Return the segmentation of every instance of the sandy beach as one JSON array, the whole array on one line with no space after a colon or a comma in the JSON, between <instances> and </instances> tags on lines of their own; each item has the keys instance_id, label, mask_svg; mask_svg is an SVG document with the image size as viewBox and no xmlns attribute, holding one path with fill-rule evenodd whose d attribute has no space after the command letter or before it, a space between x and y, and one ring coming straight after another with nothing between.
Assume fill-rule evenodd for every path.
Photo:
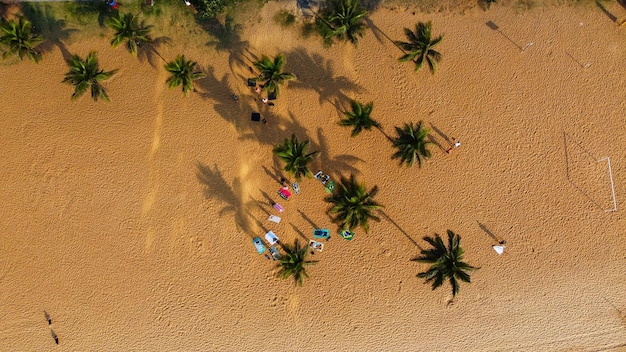
<instances>
[{"instance_id":1,"label":"sandy beach","mask_svg":"<svg viewBox=\"0 0 626 352\"><path fill-rule=\"evenodd\" d=\"M626 229L626 131L623 114L626 109L626 32L596 6L537 7L526 11L495 5L488 12L475 8L462 13L423 14L406 8L380 8L369 14L369 29L356 47L343 43L325 49L318 37L303 38L296 28L282 28L272 19L276 11L296 5L271 1L254 16L239 19L242 29L230 49L217 50L205 32L193 35L187 27L155 28L156 34L169 36L173 43L158 50L168 60L183 52L207 73L188 97L165 86L167 75L160 57L134 58L122 47L111 49L110 34L67 42L68 52L84 55L95 49L103 70L120 69L105 85L112 101L95 103L87 96L71 102L72 86L60 83L68 69L60 49L52 48L39 64L6 60L0 63L1 142L0 187L2 231L0 242L0 351L626 351L626 242L622 240ZM314 178L301 181L302 192L285 203L277 195L280 162L271 149L294 133L321 153L310 169L321 169L336 179L354 174L369 187L379 186L378 200L384 207L380 222L372 222L369 235L358 229L353 242L335 236L318 255L302 288L275 277L275 263L257 254L250 239L272 229L286 243L311 238L313 228L337 229L328 218L324 187ZM353 138L338 122L350 99L374 103L373 117L382 123L384 133L395 137L394 126L422 120L431 131L433 156L420 168L399 167L386 136L376 129ZM461 235L466 261L479 268L452 303L449 285L434 291L415 276L427 266L411 261L426 244L421 238L449 229ZM413 28L418 21L432 21L434 34L446 35L438 48L444 57L435 76L396 59L402 54L388 39L404 40L403 27ZM251 59L285 53L287 70L299 78L283 87L275 107L267 108L245 84ZM267 221L273 199L286 207L280 225ZM619 19L626 18L626 8L606 1L605 8ZM449 155L444 152L453 136L463 143ZM506 252L499 257L492 248L500 240L506 240ZM252 111L259 111L268 124L250 122ZM613 197L607 156L610 160L616 203Z\"/></svg>"}]
</instances>

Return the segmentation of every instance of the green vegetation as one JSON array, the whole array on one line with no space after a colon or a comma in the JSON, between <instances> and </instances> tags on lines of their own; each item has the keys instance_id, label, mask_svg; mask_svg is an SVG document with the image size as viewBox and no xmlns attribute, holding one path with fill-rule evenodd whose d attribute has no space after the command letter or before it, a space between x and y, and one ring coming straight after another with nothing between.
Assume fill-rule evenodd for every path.
<instances>
[{"instance_id":1,"label":"green vegetation","mask_svg":"<svg viewBox=\"0 0 626 352\"><path fill-rule=\"evenodd\" d=\"M306 258L309 252L309 246L307 245L300 247L297 237L293 247L285 244L282 247L285 252L285 255L281 256L280 262L276 265L280 270L276 273L279 277L286 279L293 276L296 285L302 286L305 277L308 278L309 276L306 270L306 266L315 264L318 261L308 260Z\"/></svg>"},{"instance_id":2,"label":"green vegetation","mask_svg":"<svg viewBox=\"0 0 626 352\"><path fill-rule=\"evenodd\" d=\"M283 145L277 145L273 150L275 155L286 163L284 170L299 180L304 176L310 177L311 172L308 168L308 164L312 161L319 152L317 151L306 154L310 143L308 140L301 142L300 143L294 133L290 139L285 139Z\"/></svg>"},{"instance_id":3,"label":"green vegetation","mask_svg":"<svg viewBox=\"0 0 626 352\"><path fill-rule=\"evenodd\" d=\"M275 22L283 27L289 27L295 24L296 20L296 18L294 14L287 10L283 9L276 13L274 17Z\"/></svg>"},{"instance_id":4,"label":"green vegetation","mask_svg":"<svg viewBox=\"0 0 626 352\"><path fill-rule=\"evenodd\" d=\"M117 70L114 70L106 72L100 69L95 52L90 52L84 60L75 54L67 62L70 67L70 71L66 74L62 83L72 84L75 90L72 96L73 100L81 96L90 88L91 90L91 97L95 102L99 98L105 101L109 101L108 95L105 89L100 82L104 81L110 78Z\"/></svg>"},{"instance_id":5,"label":"green vegetation","mask_svg":"<svg viewBox=\"0 0 626 352\"><path fill-rule=\"evenodd\" d=\"M11 21L5 22L0 25L0 43L6 47L6 50L3 54L3 59L11 55L17 55L21 60L27 58L37 63L41 58L41 54L35 49L35 45L43 39L32 33L32 23L23 17L19 17L17 21Z\"/></svg>"},{"instance_id":6,"label":"green vegetation","mask_svg":"<svg viewBox=\"0 0 626 352\"><path fill-rule=\"evenodd\" d=\"M199 19L206 19L215 18L218 14L222 13L227 6L233 2L230 0L189 0L190 2L198 12L197 15Z\"/></svg>"},{"instance_id":7,"label":"green vegetation","mask_svg":"<svg viewBox=\"0 0 626 352\"><path fill-rule=\"evenodd\" d=\"M423 159L428 158L432 155L426 147L433 142L425 141L430 131L422 127L422 121L419 121L415 126L405 123L403 128L395 127L398 137L392 141L394 147L398 149L392 156L392 159L399 158L401 164L407 164L407 166L413 166L416 160L418 162L418 166L421 167Z\"/></svg>"},{"instance_id":8,"label":"green vegetation","mask_svg":"<svg viewBox=\"0 0 626 352\"><path fill-rule=\"evenodd\" d=\"M170 72L170 77L165 81L170 89L182 86L182 92L186 95L190 92L195 90L193 83L193 81L205 77L204 73L196 71L197 63L191 60L187 60L184 55L179 55L172 61L168 62L165 66L166 71Z\"/></svg>"},{"instance_id":9,"label":"green vegetation","mask_svg":"<svg viewBox=\"0 0 626 352\"><path fill-rule=\"evenodd\" d=\"M283 54L280 54L275 57L273 61L264 55L263 55L261 59L255 62L254 66L261 72L257 80L262 82L261 86L263 91L274 94L278 97L279 93L279 87L287 81L295 79L297 78L294 74L282 72L286 59Z\"/></svg>"},{"instance_id":10,"label":"green vegetation","mask_svg":"<svg viewBox=\"0 0 626 352\"><path fill-rule=\"evenodd\" d=\"M358 38L363 37L366 26L364 19L368 12L360 7L359 0L334 0L328 2L316 19L316 23L319 31L323 38L324 44L328 46L332 45L336 39L340 41L348 41L355 45L358 43Z\"/></svg>"},{"instance_id":11,"label":"green vegetation","mask_svg":"<svg viewBox=\"0 0 626 352\"><path fill-rule=\"evenodd\" d=\"M358 182L352 174L349 179L342 177L340 183L336 188L334 193L326 197L325 201L333 204L328 213L334 214L333 222L339 225L341 230L352 230L360 226L367 234L369 230L368 220L372 219L376 221L381 221L378 217L373 215L373 211L383 207L373 200L378 191L378 187L374 186L371 190L367 191L364 184Z\"/></svg>"},{"instance_id":12,"label":"green vegetation","mask_svg":"<svg viewBox=\"0 0 626 352\"><path fill-rule=\"evenodd\" d=\"M344 112L345 118L340 120L340 124L343 126L351 126L353 127L351 135L353 137L358 135L364 129L370 131L372 127L380 128L380 124L376 121L371 118L371 114L373 107L373 102L368 103L364 105L362 103L352 100L351 105L352 111L348 111Z\"/></svg>"},{"instance_id":13,"label":"green vegetation","mask_svg":"<svg viewBox=\"0 0 626 352\"><path fill-rule=\"evenodd\" d=\"M437 233L434 237L424 237L423 239L429 243L433 248L421 251L421 255L411 260L421 262L432 264L426 272L417 273L417 277L426 279L425 283L432 282L432 290L441 286L447 278L452 286L452 293L455 297L459 290L459 283L457 279L470 283L471 279L467 271L478 269L462 261L464 252L460 245L461 238L452 231L447 229L448 239L448 246L446 247L441 238Z\"/></svg>"},{"instance_id":14,"label":"green vegetation","mask_svg":"<svg viewBox=\"0 0 626 352\"><path fill-rule=\"evenodd\" d=\"M124 15L118 13L116 16L109 18L107 25L115 31L114 37L111 42L111 46L115 48L122 43L125 42L129 51L133 56L137 56L137 47L143 44L150 43L154 40L150 37L151 26L146 26L143 20L140 24L137 17L130 13L122 14Z\"/></svg>"},{"instance_id":15,"label":"green vegetation","mask_svg":"<svg viewBox=\"0 0 626 352\"><path fill-rule=\"evenodd\" d=\"M432 74L434 74L436 70L436 64L441 60L442 56L439 52L433 49L436 45L440 43L444 36L440 36L434 39L431 39L431 22L425 23L419 21L416 25L415 33L406 27L404 30L409 42L396 41L395 44L407 53L398 59L401 62L411 61L415 63L415 71L419 71L425 62L427 62Z\"/></svg>"}]
</instances>

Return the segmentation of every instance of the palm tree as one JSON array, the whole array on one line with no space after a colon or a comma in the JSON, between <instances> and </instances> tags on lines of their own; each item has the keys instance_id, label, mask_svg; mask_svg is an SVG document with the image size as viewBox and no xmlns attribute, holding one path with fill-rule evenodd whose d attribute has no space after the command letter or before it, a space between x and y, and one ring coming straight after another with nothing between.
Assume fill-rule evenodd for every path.
<instances>
[{"instance_id":1,"label":"palm tree","mask_svg":"<svg viewBox=\"0 0 626 352\"><path fill-rule=\"evenodd\" d=\"M41 59L41 55L35 48L36 43L40 42L43 39L32 33L32 23L21 16L17 21L10 21L3 23L0 27L0 43L4 44L7 48L3 55L3 59L11 55L17 55L22 61L25 57L37 63Z\"/></svg>"},{"instance_id":2,"label":"palm tree","mask_svg":"<svg viewBox=\"0 0 626 352\"><path fill-rule=\"evenodd\" d=\"M292 134L291 139L285 139L283 145L277 145L273 150L274 154L284 161L286 163L284 170L295 177L298 181L303 176L310 176L311 172L308 168L308 163L310 163L319 152L319 151L312 152L307 154L307 150L309 146L309 140L299 142L295 134Z\"/></svg>"},{"instance_id":3,"label":"palm tree","mask_svg":"<svg viewBox=\"0 0 626 352\"><path fill-rule=\"evenodd\" d=\"M274 93L277 97L279 93L279 85L280 85L289 80L297 79L294 74L282 72L286 59L283 54L280 54L275 57L273 61L269 58L263 55L261 59L255 62L254 65L261 73L257 79L263 82L261 86L263 90L269 93Z\"/></svg>"},{"instance_id":4,"label":"palm tree","mask_svg":"<svg viewBox=\"0 0 626 352\"><path fill-rule=\"evenodd\" d=\"M358 37L363 37L366 26L364 22L364 18L368 13L360 7L359 0L337 0L332 3L323 11L322 15L317 17L317 23L318 27L322 33L325 45L332 45L334 38L344 41L348 41L356 45L358 42Z\"/></svg>"},{"instance_id":5,"label":"palm tree","mask_svg":"<svg viewBox=\"0 0 626 352\"><path fill-rule=\"evenodd\" d=\"M177 87L182 85L182 90L185 95L187 95L189 91L194 91L193 81L206 76L201 72L195 72L195 68L197 63L191 60L187 60L184 55L178 55L176 59L166 64L165 68L171 75L166 81L170 89Z\"/></svg>"},{"instance_id":6,"label":"palm tree","mask_svg":"<svg viewBox=\"0 0 626 352\"><path fill-rule=\"evenodd\" d=\"M351 135L352 137L356 136L364 129L369 131L373 127L380 128L379 122L375 121L370 117L373 107L373 102L365 104L352 100L351 105L352 111L348 111L344 112L346 118L340 120L340 125L345 126L351 126L353 127Z\"/></svg>"},{"instance_id":7,"label":"palm tree","mask_svg":"<svg viewBox=\"0 0 626 352\"><path fill-rule=\"evenodd\" d=\"M379 189L375 185L371 190L367 191L364 184L356 181L354 175L351 175L349 179L342 177L339 185L335 188L335 192L324 199L333 205L328 212L335 215L332 221L340 225L341 230L352 230L359 226L367 233L369 230L368 220L372 219L379 222L381 220L371 212L383 207L373 200Z\"/></svg>"},{"instance_id":8,"label":"palm tree","mask_svg":"<svg viewBox=\"0 0 626 352\"><path fill-rule=\"evenodd\" d=\"M439 235L435 233L435 237L424 237L423 239L429 243L433 248L426 250L421 250L421 255L411 260L419 262L431 263L430 268L426 271L417 274L417 277L426 279L425 283L432 282L432 290L441 286L446 278L448 279L452 287L452 293L455 297L459 289L459 283L457 279L470 283L471 279L467 271L479 269L462 261L464 252L460 245L460 236L456 235L453 231L447 229L448 239L448 244L447 248Z\"/></svg>"},{"instance_id":9,"label":"palm tree","mask_svg":"<svg viewBox=\"0 0 626 352\"><path fill-rule=\"evenodd\" d=\"M305 277L308 278L309 276L306 270L306 266L317 263L317 261L311 260L306 260L309 250L309 246L307 245L300 247L298 239L296 239L293 247L286 244L282 246L282 247L286 254L281 256L280 261L276 267L280 269L276 274L282 278L286 279L293 275L296 285L302 286Z\"/></svg>"},{"instance_id":10,"label":"palm tree","mask_svg":"<svg viewBox=\"0 0 626 352\"><path fill-rule=\"evenodd\" d=\"M434 74L436 70L436 64L441 60L442 56L439 52L433 49L436 45L440 43L444 36L440 36L434 39L431 39L431 22L425 23L419 21L416 25L416 29L414 33L410 29L406 28L404 30L409 42L396 41L396 45L408 53L398 59L402 62L412 61L416 64L415 71L419 71L426 60L432 73Z\"/></svg>"},{"instance_id":11,"label":"palm tree","mask_svg":"<svg viewBox=\"0 0 626 352\"><path fill-rule=\"evenodd\" d=\"M111 42L112 47L116 47L126 40L127 44L127 48L134 57L137 53L137 46L146 43L151 43L152 39L149 34L151 30L152 26L146 26L143 21L140 24L137 17L130 13L127 13L123 15L119 14L115 17L110 18L107 23L110 28L116 31L115 35Z\"/></svg>"},{"instance_id":12,"label":"palm tree","mask_svg":"<svg viewBox=\"0 0 626 352\"><path fill-rule=\"evenodd\" d=\"M393 155L392 158L399 158L401 164L405 163L409 166L413 166L416 160L418 162L418 166L421 168L422 160L431 156L430 151L426 147L432 143L425 140L431 130L422 127L422 121L419 121L415 126L405 123L403 128L395 127L398 137L392 141L394 147L398 149Z\"/></svg>"},{"instance_id":13,"label":"palm tree","mask_svg":"<svg viewBox=\"0 0 626 352\"><path fill-rule=\"evenodd\" d=\"M70 71L66 74L62 83L68 83L74 85L75 89L71 99L76 99L84 94L89 87L91 90L91 98L96 101L100 98L105 101L109 101L108 95L105 88L102 86L101 82L110 78L118 70L107 71L101 70L98 63L95 52L90 52L84 60L80 58L77 54L73 55L67 62L70 67Z\"/></svg>"}]
</instances>

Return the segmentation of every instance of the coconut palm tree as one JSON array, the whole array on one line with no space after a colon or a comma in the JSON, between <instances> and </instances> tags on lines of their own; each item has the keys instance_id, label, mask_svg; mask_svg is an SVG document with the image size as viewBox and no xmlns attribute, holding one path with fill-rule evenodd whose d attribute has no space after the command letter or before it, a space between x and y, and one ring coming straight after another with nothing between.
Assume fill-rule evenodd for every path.
<instances>
[{"instance_id":1,"label":"coconut palm tree","mask_svg":"<svg viewBox=\"0 0 626 352\"><path fill-rule=\"evenodd\" d=\"M366 233L369 232L368 220L372 219L376 221L381 221L378 217L373 215L373 211L383 207L373 200L378 191L377 186L374 186L371 190L367 191L364 184L358 182L352 174L349 179L342 177L339 185L335 188L335 192L324 199L333 205L328 212L335 215L332 221L338 224L342 230L352 230L357 227L361 227Z\"/></svg>"},{"instance_id":2,"label":"coconut palm tree","mask_svg":"<svg viewBox=\"0 0 626 352\"><path fill-rule=\"evenodd\" d=\"M373 107L373 102L365 104L352 100L351 105L352 111L348 111L344 112L345 118L340 120L340 125L345 126L351 126L353 127L351 135L353 137L358 135L364 129L369 131L373 127L380 128L380 124L376 121L370 117Z\"/></svg>"},{"instance_id":3,"label":"coconut palm tree","mask_svg":"<svg viewBox=\"0 0 626 352\"><path fill-rule=\"evenodd\" d=\"M76 53L67 61L70 68L69 72L65 74L65 77L62 83L68 83L74 85L74 92L71 99L76 99L84 94L89 87L91 90L91 97L95 102L99 98L105 101L109 101L108 95L105 88L102 86L101 82L110 78L118 70L106 71L100 69L96 56L96 52L91 51L83 61Z\"/></svg>"},{"instance_id":4,"label":"coconut palm tree","mask_svg":"<svg viewBox=\"0 0 626 352\"><path fill-rule=\"evenodd\" d=\"M107 25L116 32L111 42L111 46L115 48L116 47L125 41L128 49L133 56L136 56L137 52L137 47L145 43L150 43L154 40L150 37L151 25L146 26L143 21L139 23L137 17L131 13L121 14L118 13L117 16L112 17L107 21Z\"/></svg>"},{"instance_id":5,"label":"coconut palm tree","mask_svg":"<svg viewBox=\"0 0 626 352\"><path fill-rule=\"evenodd\" d=\"M467 271L479 269L462 261L464 252L460 245L460 236L456 235L453 231L447 229L448 239L448 244L447 248L441 238L437 233L434 237L424 237L423 239L429 243L432 247L431 249L425 249L421 250L421 255L412 259L414 261L428 263L432 264L426 272L417 273L417 277L426 279L425 283L432 282L432 290L441 286L447 278L452 286L452 293L455 297L459 289L459 283L457 279L470 283L471 279Z\"/></svg>"},{"instance_id":6,"label":"coconut palm tree","mask_svg":"<svg viewBox=\"0 0 626 352\"><path fill-rule=\"evenodd\" d=\"M363 37L366 26L364 18L368 13L360 7L359 0L335 0L324 9L321 15L316 18L317 25L324 39L324 44L331 46L335 38L341 41L349 41L356 46L359 37Z\"/></svg>"},{"instance_id":7,"label":"coconut palm tree","mask_svg":"<svg viewBox=\"0 0 626 352\"><path fill-rule=\"evenodd\" d=\"M425 62L427 62L432 74L434 74L436 70L436 64L441 60L442 56L439 52L433 49L436 45L440 43L443 38L443 36L436 37L435 39L431 39L431 22L425 23L417 22L415 32L414 32L407 28L404 29L406 35L409 41L408 42L396 41L396 45L408 53L399 58L399 62L404 62L411 61L415 63L415 71L419 71Z\"/></svg>"},{"instance_id":8,"label":"coconut palm tree","mask_svg":"<svg viewBox=\"0 0 626 352\"><path fill-rule=\"evenodd\" d=\"M277 97L279 93L279 86L285 82L297 78L294 74L282 72L286 59L283 54L280 54L275 57L273 61L269 58L263 55L261 59L255 62L254 66L261 72L257 80L262 82L261 86L263 91L275 94Z\"/></svg>"},{"instance_id":9,"label":"coconut palm tree","mask_svg":"<svg viewBox=\"0 0 626 352\"><path fill-rule=\"evenodd\" d=\"M320 152L318 151L312 152L307 154L309 144L308 140L301 142L300 143L295 134L292 134L291 139L285 139L283 145L277 145L273 150L274 154L286 163L284 170L295 177L298 181L303 176L310 176L311 172L307 166L315 157Z\"/></svg>"},{"instance_id":10,"label":"coconut palm tree","mask_svg":"<svg viewBox=\"0 0 626 352\"><path fill-rule=\"evenodd\" d=\"M299 244L298 239L296 239L293 248L285 243L282 247L286 254L281 256L280 261L277 265L278 270L277 275L282 278L286 279L293 275L296 285L302 286L305 277L308 278L309 276L306 270L306 266L314 264L318 262L314 260L306 260L309 250L308 244L302 247Z\"/></svg>"},{"instance_id":11,"label":"coconut palm tree","mask_svg":"<svg viewBox=\"0 0 626 352\"><path fill-rule=\"evenodd\" d=\"M204 73L195 71L197 63L191 60L187 60L184 55L179 55L172 61L166 64L165 68L171 75L166 81L170 89L175 88L182 85L182 92L186 95L191 91L195 90L193 83L193 81L201 78L205 76Z\"/></svg>"},{"instance_id":12,"label":"coconut palm tree","mask_svg":"<svg viewBox=\"0 0 626 352\"><path fill-rule=\"evenodd\" d=\"M5 22L0 25L0 43L5 45L7 48L3 55L3 59L11 55L17 55L22 61L25 57L37 63L41 58L41 54L35 49L35 45L43 39L32 33L32 23L23 17L19 17L17 21L11 21Z\"/></svg>"},{"instance_id":13,"label":"coconut palm tree","mask_svg":"<svg viewBox=\"0 0 626 352\"><path fill-rule=\"evenodd\" d=\"M393 147L399 149L392 155L392 159L399 158L401 164L405 163L408 166L413 166L416 160L418 162L418 166L421 167L423 159L428 158L432 155L427 148L427 146L433 143L425 140L431 130L422 127L423 123L420 120L415 126L405 123L403 128L395 127L398 137L393 140Z\"/></svg>"}]
</instances>

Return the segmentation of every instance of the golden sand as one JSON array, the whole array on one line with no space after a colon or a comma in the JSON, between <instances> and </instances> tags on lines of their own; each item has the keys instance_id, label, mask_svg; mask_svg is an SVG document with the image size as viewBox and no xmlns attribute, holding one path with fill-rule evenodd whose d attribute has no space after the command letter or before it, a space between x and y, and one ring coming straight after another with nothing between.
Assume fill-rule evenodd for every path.
<instances>
[{"instance_id":1,"label":"golden sand","mask_svg":"<svg viewBox=\"0 0 626 352\"><path fill-rule=\"evenodd\" d=\"M162 62L154 57L154 66L108 45L108 36L68 44L68 51L82 55L96 49L102 68L121 70L106 84L112 103L94 102L87 96L71 103L72 87L60 83L67 68L59 49L54 49L38 64L27 62L0 65L2 152L0 167L3 230L0 241L0 351L625 351L626 267L624 199L626 192L626 131L624 124L626 73L626 33L596 7L538 8L521 12L497 6L486 12L476 9L463 14L413 14L411 10L379 9L370 15L371 27L357 47L340 44L324 50L318 38L302 39L294 29L281 29L271 18L285 4L270 2L242 28L241 41L229 51L176 40L159 51L168 60L181 53L198 62L208 77L197 82L197 92L185 98L179 90L167 90ZM353 173L369 187L377 186L386 217L350 242L334 237L316 257L303 288L275 277L274 264L256 253L250 239L271 228L285 242L312 235L312 227L331 227L322 185L312 178L301 182L302 193L283 203L286 209L278 226L266 220L279 185L273 177L281 166L270 150L293 132L322 153L310 168L323 170L335 178ZM385 134L394 135L394 126L424 120L438 146L432 147L433 157L420 169L399 167L386 136L375 130L351 139L349 129L339 126L339 109L346 109L350 98L374 103L373 117L382 122ZM451 304L449 285L434 291L414 276L426 266L410 261L426 243L420 238L449 229L461 235L467 263L480 267ZM386 38L403 39L403 28L432 19L434 34L446 34L439 48L444 56L436 76L396 60L402 53ZM244 85L251 59L285 53L287 70L300 78L286 86L271 111ZM614 206L606 157L611 161L618 211L606 212ZM460 139L462 146L447 156L447 137ZM506 253L499 257L491 247L503 238L507 241ZM626 10L616 3L605 6L619 18L626 17ZM261 111L268 125L250 122L251 111ZM43 312L49 313L60 344L56 346ZM487 21L498 24L500 31L489 29Z\"/></svg>"}]
</instances>

